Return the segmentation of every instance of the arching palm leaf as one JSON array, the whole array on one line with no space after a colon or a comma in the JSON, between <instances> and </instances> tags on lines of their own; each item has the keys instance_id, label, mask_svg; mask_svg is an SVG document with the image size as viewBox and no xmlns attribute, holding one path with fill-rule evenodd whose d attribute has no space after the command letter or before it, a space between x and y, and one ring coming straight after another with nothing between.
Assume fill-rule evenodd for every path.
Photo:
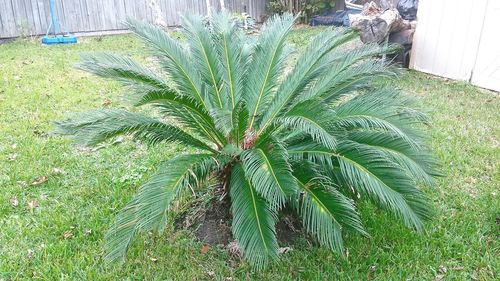
<instances>
[{"instance_id":1,"label":"arching palm leaf","mask_svg":"<svg viewBox=\"0 0 500 281\"><path fill-rule=\"evenodd\" d=\"M324 245L337 252L343 252L342 227L346 228L362 234L367 235L360 221L359 216L355 209L353 202L340 193L333 185L330 180L311 168L312 164L302 161L296 163L301 166L301 169L295 169L294 175L298 181L301 193L297 193L293 199L295 207L302 219L307 231L314 235L320 244Z\"/></svg>"},{"instance_id":2,"label":"arching palm leaf","mask_svg":"<svg viewBox=\"0 0 500 281\"><path fill-rule=\"evenodd\" d=\"M270 258L272 260L277 258L277 253L278 245L276 237L275 225L277 218L276 213L268 205L265 199L258 195L256 191L245 174L240 164L237 164L233 169L231 176L232 177L230 193L232 202L231 207L233 218L232 228L233 234L241 247L246 258L258 269L264 268Z\"/></svg>"},{"instance_id":3,"label":"arching palm leaf","mask_svg":"<svg viewBox=\"0 0 500 281\"><path fill-rule=\"evenodd\" d=\"M248 85L246 88L245 96L249 110L250 115L249 128L253 128L257 117L262 114L263 110L273 95L273 90L276 86L280 71L284 66L284 61L287 55L284 55L285 46L285 40L287 35L291 29L293 22L293 18L289 13L282 17L276 16L267 21L263 29L263 33L258 42L252 57L252 61L249 65L250 69L257 69L260 71L253 71L248 73Z\"/></svg>"},{"instance_id":4,"label":"arching palm leaf","mask_svg":"<svg viewBox=\"0 0 500 281\"><path fill-rule=\"evenodd\" d=\"M159 58L163 67L179 91L183 93L190 94L201 104L208 110L207 103L207 98L203 90L202 81L200 78L200 74L197 70L193 68L190 54L186 52L179 42L173 39L158 27L135 20L129 19L127 23L128 28L136 33L142 39L147 43L152 50L152 54Z\"/></svg>"},{"instance_id":5,"label":"arching palm leaf","mask_svg":"<svg viewBox=\"0 0 500 281\"><path fill-rule=\"evenodd\" d=\"M291 174L291 168L287 160L288 156L285 149L278 143L274 142L259 146L253 149L247 150L242 154L242 160L246 175L250 180L253 186L260 195L267 200L271 207L276 210L283 207L287 198L297 191L297 185Z\"/></svg>"},{"instance_id":6,"label":"arching palm leaf","mask_svg":"<svg viewBox=\"0 0 500 281\"><path fill-rule=\"evenodd\" d=\"M184 33L189 41L189 45L192 56L193 62L201 75L202 80L207 87L209 88L207 92L209 93L208 98L214 107L221 108L228 103L227 97L223 97L221 92L222 88L222 69L221 64L217 55L217 51L210 33L205 31L203 22L200 17L187 15L183 17Z\"/></svg>"},{"instance_id":7,"label":"arching palm leaf","mask_svg":"<svg viewBox=\"0 0 500 281\"><path fill-rule=\"evenodd\" d=\"M218 164L210 154L193 154L191 155L184 155L173 158L159 167L157 172L141 187L133 198L119 213L114 224L106 235L106 242L105 247L107 251L106 258L111 261L118 260L124 258L127 249L132 241L133 237L137 231L146 231L154 229L162 229L166 221L167 212L173 200L190 185L195 185L202 177L206 177L209 173Z\"/></svg>"},{"instance_id":8,"label":"arching palm leaf","mask_svg":"<svg viewBox=\"0 0 500 281\"><path fill-rule=\"evenodd\" d=\"M344 180L348 182L355 190L373 200L378 204L388 209L403 219L405 224L418 230L422 230L424 220L430 219L431 209L423 193L415 187L415 183L402 168L392 162L379 151L366 146L353 143L342 143L339 147L339 154L337 157Z\"/></svg>"},{"instance_id":9,"label":"arching palm leaf","mask_svg":"<svg viewBox=\"0 0 500 281\"><path fill-rule=\"evenodd\" d=\"M131 134L135 137L151 144L162 142L178 142L190 146L210 151L214 151L211 147L191 136L177 127L169 125L138 113L135 113L123 110L96 110L77 115L68 120L55 123L59 127L55 132L61 135L72 135L75 141L79 143L91 146L95 145L116 136L126 134Z\"/></svg>"}]
</instances>

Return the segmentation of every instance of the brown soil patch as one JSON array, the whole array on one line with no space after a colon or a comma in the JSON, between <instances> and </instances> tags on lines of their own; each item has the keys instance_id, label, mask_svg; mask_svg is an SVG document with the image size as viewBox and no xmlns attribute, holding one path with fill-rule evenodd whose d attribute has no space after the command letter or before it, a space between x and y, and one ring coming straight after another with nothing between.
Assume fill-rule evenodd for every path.
<instances>
[{"instance_id":1,"label":"brown soil patch","mask_svg":"<svg viewBox=\"0 0 500 281\"><path fill-rule=\"evenodd\" d=\"M198 240L212 246L220 245L225 246L234 240L232 236L231 225L232 216L230 210L230 203L227 197L220 201L218 196L217 196L204 206L199 204L192 207L190 211L178 217L175 224L177 229L188 229L192 231ZM301 222L293 216L288 210L284 210L284 215L282 215L276 226L277 237L280 244L284 244L288 245L292 243L294 239L303 234Z\"/></svg>"},{"instance_id":2,"label":"brown soil patch","mask_svg":"<svg viewBox=\"0 0 500 281\"><path fill-rule=\"evenodd\" d=\"M194 233L199 240L210 245L226 245L232 241L232 235L230 223L232 217L230 213L230 205L228 200L219 201L217 198L212 201L199 220L194 231Z\"/></svg>"}]
</instances>

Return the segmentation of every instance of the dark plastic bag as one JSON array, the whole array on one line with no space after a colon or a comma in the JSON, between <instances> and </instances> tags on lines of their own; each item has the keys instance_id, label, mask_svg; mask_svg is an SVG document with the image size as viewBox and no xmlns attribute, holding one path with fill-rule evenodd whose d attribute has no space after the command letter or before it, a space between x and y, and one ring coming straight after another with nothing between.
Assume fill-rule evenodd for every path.
<instances>
[{"instance_id":1,"label":"dark plastic bag","mask_svg":"<svg viewBox=\"0 0 500 281\"><path fill-rule=\"evenodd\" d=\"M349 27L350 25L349 15L352 14L357 14L361 12L362 11L360 11L349 9L345 10L341 10L337 11L336 12L333 19L333 25L338 26L342 26Z\"/></svg>"},{"instance_id":2,"label":"dark plastic bag","mask_svg":"<svg viewBox=\"0 0 500 281\"><path fill-rule=\"evenodd\" d=\"M418 7L418 0L400 0L397 6L397 9L403 19L410 20L415 20L416 18Z\"/></svg>"},{"instance_id":3,"label":"dark plastic bag","mask_svg":"<svg viewBox=\"0 0 500 281\"><path fill-rule=\"evenodd\" d=\"M334 25L334 16L332 15L323 15L319 16L313 16L310 23L311 26L324 25Z\"/></svg>"},{"instance_id":4,"label":"dark plastic bag","mask_svg":"<svg viewBox=\"0 0 500 281\"><path fill-rule=\"evenodd\" d=\"M338 16L337 22L339 23L338 26L342 26L349 27L350 25L349 15L352 14L359 14L361 11L350 9L341 12L340 14L338 10L336 16Z\"/></svg>"},{"instance_id":5,"label":"dark plastic bag","mask_svg":"<svg viewBox=\"0 0 500 281\"><path fill-rule=\"evenodd\" d=\"M334 13L324 13L321 15L313 16L310 23L311 26L322 25L347 26L346 27L350 26L349 18L349 14L356 14L361 12L362 11L358 11L349 9L347 10L339 10Z\"/></svg>"}]
</instances>

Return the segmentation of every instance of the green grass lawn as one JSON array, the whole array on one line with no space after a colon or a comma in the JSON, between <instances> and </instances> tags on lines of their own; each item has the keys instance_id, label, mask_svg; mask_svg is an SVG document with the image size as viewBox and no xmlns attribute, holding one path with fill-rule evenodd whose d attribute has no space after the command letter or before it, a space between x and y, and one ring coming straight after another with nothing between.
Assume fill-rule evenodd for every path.
<instances>
[{"instance_id":1,"label":"green grass lawn","mask_svg":"<svg viewBox=\"0 0 500 281\"><path fill-rule=\"evenodd\" d=\"M73 68L80 52L109 50L131 55L147 62L143 48L130 34L100 38L81 38L77 45L44 47L37 41L21 41L0 45L0 280L36 279L45 280L111 280L115 279L230 280L250 279L263 280L368 280L492 280L500 278L500 137L500 101L498 95L460 82L452 82L411 71L392 83L410 95L418 97L423 108L432 117L433 125L429 131L434 151L442 162L445 177L438 180L435 187L424 189L436 206L436 218L427 225L425 233L419 234L411 231L385 213L365 204L361 211L367 231L373 236L369 239L356 236L346 237L347 255L343 257L316 246L306 239L298 239L290 246L294 249L263 273L252 273L249 265L229 257L226 250L211 246L206 254L201 251L202 245L187 231L176 232L169 230L161 235L145 234L137 239L129 253L127 262L121 266L108 266L103 263L103 237L115 215L161 160L183 152L184 148L166 145L147 148L125 139L118 144L108 144L96 150L73 146L68 139L50 137L52 121L66 118L70 113L95 108L124 106L119 99L121 89L118 84L93 77ZM299 49L317 29L301 29L294 32L290 40ZM37 185L32 183L45 180L47 176L47 182Z\"/></svg>"}]
</instances>

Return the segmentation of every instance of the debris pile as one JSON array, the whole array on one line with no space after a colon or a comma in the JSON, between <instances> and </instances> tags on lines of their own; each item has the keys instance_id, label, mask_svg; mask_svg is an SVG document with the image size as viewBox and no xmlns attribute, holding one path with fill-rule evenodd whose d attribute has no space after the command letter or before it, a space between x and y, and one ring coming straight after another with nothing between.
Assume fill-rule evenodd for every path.
<instances>
[{"instance_id":1,"label":"debris pile","mask_svg":"<svg viewBox=\"0 0 500 281\"><path fill-rule=\"evenodd\" d=\"M394 43L401 44L404 48L402 52L398 56L397 60L402 62L403 66L407 67L409 63L409 56L416 24L416 17L418 6L418 0L345 0L346 10L341 10L334 13L326 13L322 15L313 17L311 21L311 25L317 25L322 24L326 25L349 26L360 32L360 38L363 43L376 43L383 44Z\"/></svg>"},{"instance_id":2,"label":"debris pile","mask_svg":"<svg viewBox=\"0 0 500 281\"><path fill-rule=\"evenodd\" d=\"M389 42L403 44L411 44L412 36L417 22L408 20L408 18L413 19L416 17L416 6L412 11L407 5L400 9L409 13L400 14L399 8L402 2L406 3L408 0L401 0L396 6L387 0L375 0L364 4L360 13L349 15L349 22L351 27L359 31L361 35L361 40L365 43L376 42L381 43L385 40L389 40ZM411 1L418 4L418 1Z\"/></svg>"}]
</instances>

